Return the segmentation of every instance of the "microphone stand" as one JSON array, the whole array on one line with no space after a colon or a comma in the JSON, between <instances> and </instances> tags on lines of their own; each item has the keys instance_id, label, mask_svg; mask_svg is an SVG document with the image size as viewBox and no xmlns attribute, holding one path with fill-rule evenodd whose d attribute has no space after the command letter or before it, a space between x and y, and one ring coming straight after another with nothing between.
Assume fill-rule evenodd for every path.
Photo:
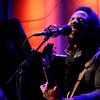
<instances>
[{"instance_id":1,"label":"microphone stand","mask_svg":"<svg viewBox=\"0 0 100 100\"><path fill-rule=\"evenodd\" d=\"M28 65L32 59L32 58L35 54L40 48L50 37L51 36L45 36L44 40L43 40L39 46L38 46L36 50L32 50L32 52L26 60L22 61L22 62L19 66L17 70L15 72L8 80L6 83L8 85L14 78L15 76L16 78L16 88L18 100L21 100L21 82L23 70L22 67L23 69L24 65Z\"/></svg>"}]
</instances>

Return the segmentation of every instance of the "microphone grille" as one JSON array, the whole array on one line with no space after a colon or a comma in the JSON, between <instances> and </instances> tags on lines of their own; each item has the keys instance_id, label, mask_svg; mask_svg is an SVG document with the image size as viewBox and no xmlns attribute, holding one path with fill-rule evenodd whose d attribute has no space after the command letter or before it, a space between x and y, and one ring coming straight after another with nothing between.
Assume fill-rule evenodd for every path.
<instances>
[{"instance_id":1,"label":"microphone grille","mask_svg":"<svg viewBox=\"0 0 100 100\"><path fill-rule=\"evenodd\" d=\"M62 26L63 31L62 29L63 32L61 33L65 36L68 36L72 31L72 29L70 25L65 24L65 25Z\"/></svg>"}]
</instances>

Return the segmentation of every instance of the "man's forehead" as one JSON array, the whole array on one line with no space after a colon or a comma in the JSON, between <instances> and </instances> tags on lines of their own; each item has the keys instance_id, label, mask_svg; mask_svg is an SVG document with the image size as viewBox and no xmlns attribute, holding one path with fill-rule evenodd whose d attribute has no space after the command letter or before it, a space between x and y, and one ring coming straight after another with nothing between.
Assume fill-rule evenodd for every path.
<instances>
[{"instance_id":1,"label":"man's forehead","mask_svg":"<svg viewBox=\"0 0 100 100\"><path fill-rule=\"evenodd\" d=\"M82 17L80 16L85 17L89 17L89 15L84 11L77 11L70 17L78 17L76 16Z\"/></svg>"}]
</instances>

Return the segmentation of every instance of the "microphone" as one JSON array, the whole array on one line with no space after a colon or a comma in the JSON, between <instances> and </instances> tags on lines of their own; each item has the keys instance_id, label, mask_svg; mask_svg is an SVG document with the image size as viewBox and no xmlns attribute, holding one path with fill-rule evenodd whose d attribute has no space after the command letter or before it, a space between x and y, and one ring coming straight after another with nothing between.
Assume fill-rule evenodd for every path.
<instances>
[{"instance_id":1,"label":"microphone","mask_svg":"<svg viewBox=\"0 0 100 100\"><path fill-rule=\"evenodd\" d=\"M60 35L68 36L72 31L72 29L70 25L65 24L64 26L63 24L63 26L59 28L57 27L53 29L49 29L45 30L42 32L37 33L32 35L33 36L45 36L52 37L56 37Z\"/></svg>"}]
</instances>

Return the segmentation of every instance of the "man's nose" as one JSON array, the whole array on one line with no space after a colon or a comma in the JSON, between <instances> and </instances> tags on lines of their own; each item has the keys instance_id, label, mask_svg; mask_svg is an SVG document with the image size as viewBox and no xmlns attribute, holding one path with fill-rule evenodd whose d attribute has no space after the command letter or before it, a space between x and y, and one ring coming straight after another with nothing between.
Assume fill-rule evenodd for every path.
<instances>
[{"instance_id":1,"label":"man's nose","mask_svg":"<svg viewBox=\"0 0 100 100\"><path fill-rule=\"evenodd\" d=\"M78 20L76 19L74 19L71 23L71 25L75 25L78 24Z\"/></svg>"},{"instance_id":2,"label":"man's nose","mask_svg":"<svg viewBox=\"0 0 100 100\"><path fill-rule=\"evenodd\" d=\"M78 21L79 20L75 19L69 24L74 28L76 28L78 25Z\"/></svg>"}]
</instances>

